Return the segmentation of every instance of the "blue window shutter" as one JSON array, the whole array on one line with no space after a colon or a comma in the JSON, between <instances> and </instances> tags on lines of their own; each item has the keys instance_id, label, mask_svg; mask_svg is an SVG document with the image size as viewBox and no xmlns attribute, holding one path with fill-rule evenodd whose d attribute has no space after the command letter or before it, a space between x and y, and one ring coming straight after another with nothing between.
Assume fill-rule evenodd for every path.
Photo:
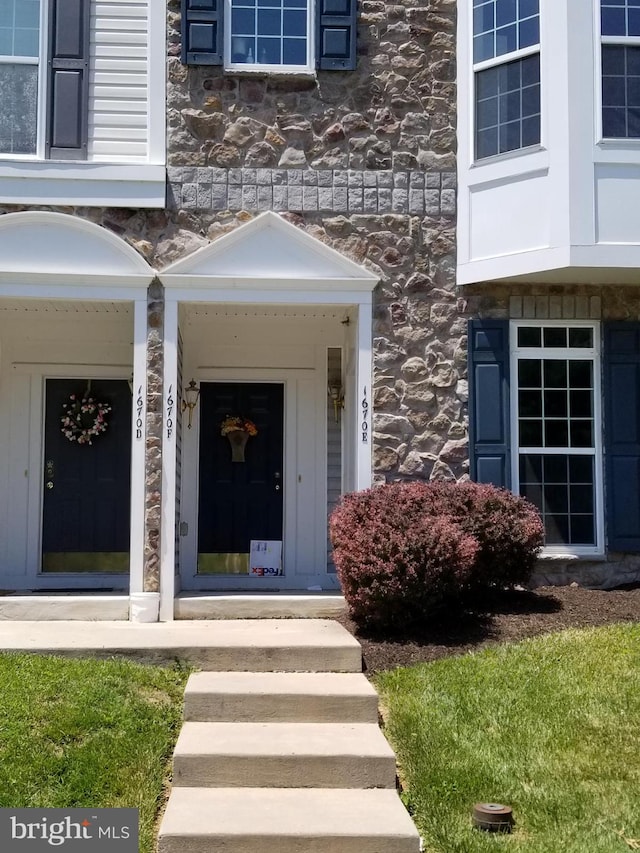
<instances>
[{"instance_id":1,"label":"blue window shutter","mask_svg":"<svg viewBox=\"0 0 640 853\"><path fill-rule=\"evenodd\" d=\"M477 482L489 483L506 488L511 486L510 447L509 383L509 329L508 320L492 319L476 319L469 322L469 414L471 478Z\"/></svg>"},{"instance_id":2,"label":"blue window shutter","mask_svg":"<svg viewBox=\"0 0 640 853\"><path fill-rule=\"evenodd\" d=\"M49 17L48 106L48 116L46 144L48 157L52 159L87 159L88 119L89 47L90 0L50 0Z\"/></svg>"},{"instance_id":3,"label":"blue window shutter","mask_svg":"<svg viewBox=\"0 0 640 853\"><path fill-rule=\"evenodd\" d=\"M357 10L357 0L317 0L317 68L328 70L354 70L356 66Z\"/></svg>"},{"instance_id":4,"label":"blue window shutter","mask_svg":"<svg viewBox=\"0 0 640 853\"><path fill-rule=\"evenodd\" d=\"M605 466L606 517L608 549L613 551L640 552L640 322L612 322L604 324L604 353L603 376L605 412L604 432Z\"/></svg>"},{"instance_id":5,"label":"blue window shutter","mask_svg":"<svg viewBox=\"0 0 640 853\"><path fill-rule=\"evenodd\" d=\"M181 0L182 42L182 62L187 65L221 65L223 61L223 14L224 0Z\"/></svg>"}]
</instances>

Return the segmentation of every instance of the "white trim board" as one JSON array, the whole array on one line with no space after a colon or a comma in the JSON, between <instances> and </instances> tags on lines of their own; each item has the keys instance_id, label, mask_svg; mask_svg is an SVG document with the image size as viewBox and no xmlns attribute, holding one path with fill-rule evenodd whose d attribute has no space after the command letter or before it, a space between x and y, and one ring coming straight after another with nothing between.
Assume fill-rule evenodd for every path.
<instances>
[{"instance_id":1,"label":"white trim board","mask_svg":"<svg viewBox=\"0 0 640 853\"><path fill-rule=\"evenodd\" d=\"M206 286L229 286L236 281L239 288L269 289L277 281L284 288L293 287L295 283L305 289L310 286L317 290L316 282L338 289L345 287L354 290L367 287L372 291L378 281L378 276L288 222L280 216L270 211L259 215L253 220L168 266L160 273L164 282L173 286L193 286L196 281L206 282Z\"/></svg>"},{"instance_id":2,"label":"white trim board","mask_svg":"<svg viewBox=\"0 0 640 853\"><path fill-rule=\"evenodd\" d=\"M83 275L85 279L94 276L117 278L138 277L153 277L153 270L136 250L114 233L79 217L58 213L42 211L27 211L0 215L0 270L4 273L39 275Z\"/></svg>"}]
</instances>

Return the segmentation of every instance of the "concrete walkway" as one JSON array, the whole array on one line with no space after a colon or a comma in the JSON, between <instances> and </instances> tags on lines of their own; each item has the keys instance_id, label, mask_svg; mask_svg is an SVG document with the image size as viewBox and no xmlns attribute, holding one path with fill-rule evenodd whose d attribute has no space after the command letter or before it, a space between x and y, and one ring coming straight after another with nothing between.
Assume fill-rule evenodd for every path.
<instances>
[{"instance_id":1,"label":"concrete walkway","mask_svg":"<svg viewBox=\"0 0 640 853\"><path fill-rule=\"evenodd\" d=\"M0 650L96 657L125 656L151 662L184 661L204 671L191 674L185 693L185 720L174 752L172 789L159 831L158 851L166 853L308 853L420 853L420 838L396 791L395 757L378 726L376 692L362 673L361 649L357 640L335 621L323 619L249 620L245 619L144 624L120 621L0 621Z\"/></svg>"}]
</instances>

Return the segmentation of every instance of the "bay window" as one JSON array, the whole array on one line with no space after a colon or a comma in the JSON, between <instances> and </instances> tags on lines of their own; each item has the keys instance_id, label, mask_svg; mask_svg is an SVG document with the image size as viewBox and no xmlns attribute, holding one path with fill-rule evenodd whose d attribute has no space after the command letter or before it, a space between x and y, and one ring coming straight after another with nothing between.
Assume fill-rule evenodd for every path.
<instances>
[{"instance_id":1,"label":"bay window","mask_svg":"<svg viewBox=\"0 0 640 853\"><path fill-rule=\"evenodd\" d=\"M475 158L480 159L539 144L541 137L539 0L473 0L473 64L475 95Z\"/></svg>"},{"instance_id":2,"label":"bay window","mask_svg":"<svg viewBox=\"0 0 640 853\"><path fill-rule=\"evenodd\" d=\"M600 10L602 77L602 136L606 138L640 138L640 0L601 0Z\"/></svg>"}]
</instances>

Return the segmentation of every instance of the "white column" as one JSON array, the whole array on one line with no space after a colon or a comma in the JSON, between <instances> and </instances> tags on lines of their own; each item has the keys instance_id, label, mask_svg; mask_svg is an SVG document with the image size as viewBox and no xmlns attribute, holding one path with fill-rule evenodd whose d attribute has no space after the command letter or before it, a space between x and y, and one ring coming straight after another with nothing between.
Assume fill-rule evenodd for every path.
<instances>
[{"instance_id":1,"label":"white column","mask_svg":"<svg viewBox=\"0 0 640 853\"><path fill-rule=\"evenodd\" d=\"M143 593L144 535L145 511L145 453L146 391L147 298L134 301L134 338L133 351L131 459L131 480L130 493L131 497L130 520L130 590L131 620L136 621L157 621L158 602L156 596L154 601L148 601L148 594Z\"/></svg>"},{"instance_id":2,"label":"white column","mask_svg":"<svg viewBox=\"0 0 640 853\"><path fill-rule=\"evenodd\" d=\"M367 302L358 303L356 339L356 373L355 382L356 386L355 431L355 485L357 491L370 487L372 483L372 430L373 409L372 395L372 295L367 293Z\"/></svg>"},{"instance_id":3,"label":"white column","mask_svg":"<svg viewBox=\"0 0 640 853\"><path fill-rule=\"evenodd\" d=\"M178 380L178 303L165 296L164 331L164 383L163 387L162 490L161 555L160 580L160 621L172 621L174 617L175 571L175 544L176 466L176 428L177 420L181 415L177 408L177 402L179 397Z\"/></svg>"}]
</instances>

